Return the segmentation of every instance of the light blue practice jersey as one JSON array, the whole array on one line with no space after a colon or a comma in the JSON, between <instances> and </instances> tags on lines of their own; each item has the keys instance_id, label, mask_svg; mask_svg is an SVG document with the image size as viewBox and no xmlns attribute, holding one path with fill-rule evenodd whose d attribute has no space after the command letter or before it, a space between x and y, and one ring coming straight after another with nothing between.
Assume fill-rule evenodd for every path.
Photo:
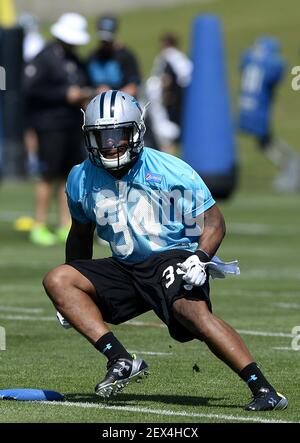
<instances>
[{"instance_id":1,"label":"light blue practice jersey","mask_svg":"<svg viewBox=\"0 0 300 443\"><path fill-rule=\"evenodd\" d=\"M104 169L94 166L89 159L74 167L69 174L66 189L69 207L72 217L81 223L95 221L98 236L109 243L114 257L129 262L139 262L144 260L155 253L171 249L183 249L193 251L197 248L199 237L201 233L201 214L215 204L210 192L200 177L188 164L173 156L148 148L144 148L132 168L121 179L117 179Z\"/></svg>"},{"instance_id":2,"label":"light blue practice jersey","mask_svg":"<svg viewBox=\"0 0 300 443\"><path fill-rule=\"evenodd\" d=\"M283 76L285 68L285 63L276 48L268 47L267 38L265 43L246 51L242 56L240 64L240 68L242 76L241 83L239 117L239 128L243 131L261 137L269 135L271 131L270 124L271 110L276 86L281 80Z\"/></svg>"}]
</instances>

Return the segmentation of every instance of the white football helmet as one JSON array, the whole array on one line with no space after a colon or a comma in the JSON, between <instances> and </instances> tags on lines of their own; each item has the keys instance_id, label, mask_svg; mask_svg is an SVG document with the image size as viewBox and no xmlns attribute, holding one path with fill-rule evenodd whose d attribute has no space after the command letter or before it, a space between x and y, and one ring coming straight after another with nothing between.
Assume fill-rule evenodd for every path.
<instances>
[{"instance_id":1,"label":"white football helmet","mask_svg":"<svg viewBox=\"0 0 300 443\"><path fill-rule=\"evenodd\" d=\"M144 145L143 137L146 129L143 118L143 112L137 100L132 96L121 91L113 90L109 90L98 95L89 103L84 114L84 123L82 128L84 133L85 142L89 155L90 159L94 165L112 170L117 170L134 161L142 149Z\"/></svg>"}]
</instances>

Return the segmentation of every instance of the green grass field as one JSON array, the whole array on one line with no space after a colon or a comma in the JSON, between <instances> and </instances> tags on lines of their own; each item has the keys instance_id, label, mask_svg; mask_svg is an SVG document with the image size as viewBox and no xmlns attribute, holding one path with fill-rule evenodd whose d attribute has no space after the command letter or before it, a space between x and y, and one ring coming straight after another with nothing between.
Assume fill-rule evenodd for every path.
<instances>
[{"instance_id":1,"label":"green grass field","mask_svg":"<svg viewBox=\"0 0 300 443\"><path fill-rule=\"evenodd\" d=\"M63 245L45 249L35 247L28 243L26 234L13 231L11 219L18 214L25 214L32 191L32 185L5 184L1 191L1 217L1 245L0 260L1 282L0 323L7 330L7 350L0 353L1 366L0 387L34 387L57 390L65 394L69 403L59 405L0 402L0 422L212 422L254 420L277 420L298 421L300 400L299 385L300 352L291 350L291 330L299 321L299 229L298 196L282 197L265 193L259 196L239 194L229 203L222 206L228 225L228 234L220 250L220 256L225 259L239 258L242 272L241 276L212 282L212 297L215 313L240 331L263 369L275 385L288 396L290 403L289 409L283 412L250 414L240 408L249 398L249 391L234 374L210 354L205 345L194 341L184 345L172 340L152 313L136 319L146 324L121 326L112 328L128 348L141 354L150 363L151 376L141 384L133 384L107 406L93 394L94 385L105 371L105 361L85 340L72 330L64 331L54 319L55 313L41 286L42 276L51 268L63 261ZM103 256L109 252L95 244L95 256ZM193 372L194 363L199 366L201 372ZM163 353L161 355L148 355L143 352Z\"/></svg>"},{"instance_id":2,"label":"green grass field","mask_svg":"<svg viewBox=\"0 0 300 443\"><path fill-rule=\"evenodd\" d=\"M28 422L165 423L271 421L300 421L299 363L300 353L291 348L293 327L300 324L299 256L300 240L300 219L299 195L276 195L271 192L271 182L275 171L247 139L240 137L238 143L241 170L240 187L231 200L220 205L227 221L227 235L218 253L225 260L240 259L241 276L212 282L211 293L215 313L240 331L256 359L270 380L290 400L287 411L256 414L244 412L242 407L250 398L248 389L239 378L213 356L203 343L195 341L181 345L171 339L154 314L147 314L136 319L140 324L125 324L112 329L129 350L138 352L149 363L151 375L143 383L129 385L123 393L107 404L93 394L94 386L104 373L106 361L75 331L62 329L55 320L55 311L43 291L41 283L42 278L49 269L64 261L64 247L38 248L28 242L27 234L13 231L13 219L23 215L33 215L33 183L3 183L0 189L0 325L6 328L7 350L0 352L0 388L30 387L56 390L66 395L66 402L58 404L12 402L0 401L0 422ZM158 35L164 28L179 29L187 46L189 19L198 12L214 11L223 17L229 58L230 80L234 97L237 90L237 75L235 71L238 54L256 35L264 32L273 33L282 39L285 56L290 64L298 64L298 35L297 0L282 2L265 0L227 0L207 3L200 7L193 3L171 9L138 11L125 14L122 34L130 46L138 50L145 73L149 69ZM274 123L279 133L298 149L300 137L298 118L300 93L292 92L288 76L279 93ZM95 243L95 257L110 255L108 250ZM143 38L139 38L143 22L147 29ZM195 364L199 366L200 372L192 371ZM52 222L56 223L54 207Z\"/></svg>"}]
</instances>

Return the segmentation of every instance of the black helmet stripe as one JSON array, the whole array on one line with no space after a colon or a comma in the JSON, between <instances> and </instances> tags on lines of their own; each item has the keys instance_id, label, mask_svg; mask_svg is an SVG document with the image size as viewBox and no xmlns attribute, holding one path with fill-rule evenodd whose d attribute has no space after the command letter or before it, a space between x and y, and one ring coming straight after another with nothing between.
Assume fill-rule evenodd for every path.
<instances>
[{"instance_id":1,"label":"black helmet stripe","mask_svg":"<svg viewBox=\"0 0 300 443\"><path fill-rule=\"evenodd\" d=\"M114 117L114 112L116 96L118 92L117 90L113 90L111 94L110 112L110 117Z\"/></svg>"},{"instance_id":2,"label":"black helmet stripe","mask_svg":"<svg viewBox=\"0 0 300 443\"><path fill-rule=\"evenodd\" d=\"M104 116L104 101L106 93L107 92L103 92L100 97L100 118L103 118Z\"/></svg>"}]
</instances>

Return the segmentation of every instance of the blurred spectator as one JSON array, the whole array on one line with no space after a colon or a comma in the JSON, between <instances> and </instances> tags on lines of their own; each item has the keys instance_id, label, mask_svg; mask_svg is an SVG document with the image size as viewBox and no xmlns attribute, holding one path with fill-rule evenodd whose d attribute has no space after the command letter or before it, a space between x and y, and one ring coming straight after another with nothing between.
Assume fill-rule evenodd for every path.
<instances>
[{"instance_id":1,"label":"blurred spectator","mask_svg":"<svg viewBox=\"0 0 300 443\"><path fill-rule=\"evenodd\" d=\"M18 20L19 25L23 28L24 33L23 46L23 59L25 64L30 63L45 46L45 40L39 32L39 23L37 17L34 16L24 11L20 16ZM36 176L38 173L38 144L37 135L31 124L29 109L26 109L24 114L24 142L26 151L27 161L26 169L29 176Z\"/></svg>"},{"instance_id":2,"label":"blurred spectator","mask_svg":"<svg viewBox=\"0 0 300 443\"><path fill-rule=\"evenodd\" d=\"M113 89L121 90L135 97L140 96L141 75L138 60L134 53L117 40L117 34L119 27L119 22L117 17L112 14L105 14L98 19L97 24L97 35L100 42L98 48L89 58L87 62L89 76L92 86L96 88L98 93ZM156 140L153 133L150 119L146 114L145 121L147 129L144 140L147 146L158 147Z\"/></svg>"},{"instance_id":3,"label":"blurred spectator","mask_svg":"<svg viewBox=\"0 0 300 443\"><path fill-rule=\"evenodd\" d=\"M261 37L255 42L254 46L247 50L242 54L240 63L241 81L239 107L239 119L238 124L240 130L255 137L259 148L275 166L279 167L280 171L274 182L274 189L283 192L290 192L300 190L300 183L299 178L300 168L299 157L285 142L274 136L271 124L271 115L276 89L284 75L285 67L285 63L280 54L280 45L277 39L269 37Z\"/></svg>"},{"instance_id":4,"label":"blurred spectator","mask_svg":"<svg viewBox=\"0 0 300 443\"><path fill-rule=\"evenodd\" d=\"M87 62L88 71L91 83L93 87L97 88L97 93L103 92L112 89L118 89L136 97L138 94L138 88L141 81L138 63L134 54L121 43L116 41L116 36L119 24L117 18L113 15L105 15L100 17L97 23L97 35L100 42L98 47L94 53L90 56Z\"/></svg>"},{"instance_id":5,"label":"blurred spectator","mask_svg":"<svg viewBox=\"0 0 300 443\"><path fill-rule=\"evenodd\" d=\"M192 71L192 63L188 57L178 49L178 39L176 35L171 33L166 33L160 38L161 49L153 64L152 73L146 84L146 93L147 97L150 101L149 114L151 120L154 133L161 150L171 153L174 153L174 142L178 141L180 136L182 112L183 100L185 89L190 83Z\"/></svg>"},{"instance_id":6,"label":"blurred spectator","mask_svg":"<svg viewBox=\"0 0 300 443\"><path fill-rule=\"evenodd\" d=\"M44 38L42 36L39 31L39 23L38 18L28 13L24 12L20 16L18 20L19 25L23 28L24 32L23 47L23 57L25 62L29 62L44 48L45 44Z\"/></svg>"},{"instance_id":7,"label":"blurred spectator","mask_svg":"<svg viewBox=\"0 0 300 443\"><path fill-rule=\"evenodd\" d=\"M82 146L81 126L82 120L80 109L84 102L91 97L92 92L87 86L87 77L83 66L75 54L73 47L87 44L89 40L86 19L77 13L67 13L62 15L51 28L51 33L55 39L51 42L26 66L24 83L27 105L31 115L31 123L37 134L40 178L36 186L36 202L35 225L30 234L31 241L40 245L51 245L58 241L65 241L69 226L69 214L65 194L65 180L72 166L82 161L84 157ZM55 234L48 229L48 210L55 182L58 184L57 195L59 215L59 224Z\"/></svg>"}]
</instances>

